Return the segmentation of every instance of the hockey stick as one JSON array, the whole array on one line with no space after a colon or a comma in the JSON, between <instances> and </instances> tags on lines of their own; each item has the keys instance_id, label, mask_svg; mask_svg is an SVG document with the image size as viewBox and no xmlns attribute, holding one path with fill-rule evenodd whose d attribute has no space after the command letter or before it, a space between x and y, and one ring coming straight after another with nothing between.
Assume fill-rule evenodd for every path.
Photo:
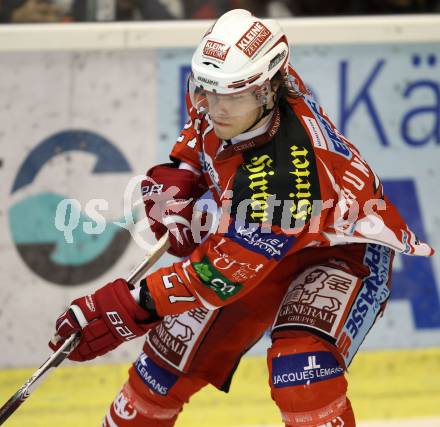
<instances>
[{"instance_id":1,"label":"hockey stick","mask_svg":"<svg viewBox=\"0 0 440 427\"><path fill-rule=\"evenodd\" d=\"M48 374L51 370L59 366L69 355L79 343L80 339L79 333L71 336L62 344L60 348L51 355L41 366L0 409L0 426L11 416ZM137 282L148 269L166 252L170 245L168 238L168 234L165 234L151 249L149 254L143 260L128 276L127 281L132 284Z\"/></svg>"}]
</instances>

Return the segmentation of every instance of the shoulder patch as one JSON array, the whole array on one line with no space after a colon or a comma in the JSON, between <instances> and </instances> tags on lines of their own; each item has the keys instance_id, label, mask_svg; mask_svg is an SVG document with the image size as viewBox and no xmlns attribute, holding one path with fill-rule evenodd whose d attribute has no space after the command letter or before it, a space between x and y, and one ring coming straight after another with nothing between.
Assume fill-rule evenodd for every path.
<instances>
[{"instance_id":1,"label":"shoulder patch","mask_svg":"<svg viewBox=\"0 0 440 427\"><path fill-rule=\"evenodd\" d=\"M317 122L314 118L306 116L302 116L302 119L308 130L310 136L312 140L315 147L323 149L328 150L327 142Z\"/></svg>"},{"instance_id":2,"label":"shoulder patch","mask_svg":"<svg viewBox=\"0 0 440 427\"><path fill-rule=\"evenodd\" d=\"M328 136L329 146L329 150L346 158L347 159L351 159L352 155L351 151L347 145L339 136L328 119L321 113L319 105L314 101L310 98L306 96L304 99L319 123L322 132Z\"/></svg>"}]
</instances>

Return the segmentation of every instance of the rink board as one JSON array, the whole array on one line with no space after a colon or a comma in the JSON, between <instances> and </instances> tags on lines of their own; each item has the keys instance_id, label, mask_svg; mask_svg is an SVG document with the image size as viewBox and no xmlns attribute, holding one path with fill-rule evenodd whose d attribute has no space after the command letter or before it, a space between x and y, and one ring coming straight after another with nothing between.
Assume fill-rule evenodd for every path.
<instances>
[{"instance_id":1,"label":"rink board","mask_svg":"<svg viewBox=\"0 0 440 427\"><path fill-rule=\"evenodd\" d=\"M403 351L377 351L361 352L353 364L348 375L349 383L349 395L358 418L361 427L440 427L440 381L440 349ZM98 425L109 404L126 378L128 364L108 365L90 365L69 364L61 367L51 374L45 383L41 385L8 422L8 427L55 427L61 425L65 427L94 427ZM243 359L238 369L229 394L222 393L210 386L200 392L190 402L177 422L176 427L235 427L281 427L279 413L270 398L265 358L260 356L250 356ZM6 400L31 373L31 369L0 370L0 401Z\"/></svg>"}]
</instances>

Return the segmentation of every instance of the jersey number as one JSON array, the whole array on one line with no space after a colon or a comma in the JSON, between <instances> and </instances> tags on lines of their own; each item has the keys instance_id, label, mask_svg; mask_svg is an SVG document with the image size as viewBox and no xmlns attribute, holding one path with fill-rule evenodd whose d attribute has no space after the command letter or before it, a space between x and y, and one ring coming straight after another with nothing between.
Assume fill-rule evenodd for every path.
<instances>
[{"instance_id":1,"label":"jersey number","mask_svg":"<svg viewBox=\"0 0 440 427\"><path fill-rule=\"evenodd\" d=\"M178 274L174 273L170 274L162 277L163 282L165 289L170 289L175 287L175 285L183 285L183 283L181 279ZM191 296L180 296L170 295L168 296L170 303L183 302L191 302L195 301L195 297Z\"/></svg>"}]
</instances>

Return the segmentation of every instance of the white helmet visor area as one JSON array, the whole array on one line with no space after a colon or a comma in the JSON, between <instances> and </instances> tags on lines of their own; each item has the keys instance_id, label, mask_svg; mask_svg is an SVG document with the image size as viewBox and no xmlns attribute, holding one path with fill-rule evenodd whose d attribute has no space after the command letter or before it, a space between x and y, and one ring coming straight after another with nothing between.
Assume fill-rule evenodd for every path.
<instances>
[{"instance_id":1,"label":"white helmet visor area","mask_svg":"<svg viewBox=\"0 0 440 427\"><path fill-rule=\"evenodd\" d=\"M200 113L208 113L212 117L227 117L242 116L252 111L254 111L267 104L271 95L270 86L270 82L266 82L261 85L247 86L243 88L231 88L231 93L219 93L214 89L206 90L203 85L196 81L191 73L189 80L189 92L191 101L194 108Z\"/></svg>"}]
</instances>

